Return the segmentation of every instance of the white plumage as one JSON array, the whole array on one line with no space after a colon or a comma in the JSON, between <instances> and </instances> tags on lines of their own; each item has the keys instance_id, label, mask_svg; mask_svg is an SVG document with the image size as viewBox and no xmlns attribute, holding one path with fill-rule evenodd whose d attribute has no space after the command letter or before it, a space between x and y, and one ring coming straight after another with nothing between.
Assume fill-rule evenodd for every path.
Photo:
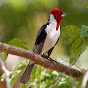
<instances>
[{"instance_id":1,"label":"white plumage","mask_svg":"<svg viewBox=\"0 0 88 88\"><path fill-rule=\"evenodd\" d=\"M48 24L45 30L45 31L47 34L44 44L42 50L41 54L44 54L48 52L46 51L49 51L56 43L60 35L60 25L57 31L56 29L57 23L57 22L53 15L52 14L50 15L49 26Z\"/></svg>"}]
</instances>

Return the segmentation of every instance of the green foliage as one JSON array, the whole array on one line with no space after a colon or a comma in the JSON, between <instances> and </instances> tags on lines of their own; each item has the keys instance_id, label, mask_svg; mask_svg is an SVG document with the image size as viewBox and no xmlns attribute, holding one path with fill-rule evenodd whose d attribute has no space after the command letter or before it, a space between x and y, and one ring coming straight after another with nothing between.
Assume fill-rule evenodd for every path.
<instances>
[{"instance_id":1,"label":"green foliage","mask_svg":"<svg viewBox=\"0 0 88 88\"><path fill-rule=\"evenodd\" d=\"M85 45L85 39L83 38L78 37L72 44L72 45L70 49L71 56L70 57L69 63L71 64L74 60L80 53L80 52Z\"/></svg>"},{"instance_id":2,"label":"green foliage","mask_svg":"<svg viewBox=\"0 0 88 88\"><path fill-rule=\"evenodd\" d=\"M70 57L69 63L72 63L75 59L80 53L83 48L84 48L85 51L85 48L86 42L87 32L86 34L87 30L87 26L82 26L81 30L80 28L78 27L73 25L69 25L65 27L64 27L62 31L62 33L63 45L68 46L69 46ZM38 88L49 88L50 85L55 81L56 77L57 77L61 74L59 72L48 69L50 70L48 70L45 68L41 66L37 65L35 65L30 78L30 83L26 85L22 84L20 84L20 88L26 88L28 87L35 88L35 85ZM73 80L71 83L70 77L69 77L65 75L64 74L56 84L55 84L54 88L73 88L73 86L75 85L78 88L79 88L79 86L81 83L83 78L77 79L79 80L74 81L76 83L73 85ZM20 75L25 69L29 61L30 60L27 60L23 61L19 64L10 69L9 71L15 71L15 72L11 78L11 79L10 83L13 88L13 86L14 84L19 77ZM20 40L16 38L12 40L8 43L11 45L15 45L13 46L20 47L25 49L29 49L25 46L26 44L26 43L22 41L20 41ZM5 73L1 76L1 80L4 80L5 78ZM80 32L81 31L81 34Z\"/></svg>"},{"instance_id":3,"label":"green foliage","mask_svg":"<svg viewBox=\"0 0 88 88\"><path fill-rule=\"evenodd\" d=\"M23 85L25 84L20 84L20 88L27 88L27 84Z\"/></svg>"},{"instance_id":4,"label":"green foliage","mask_svg":"<svg viewBox=\"0 0 88 88\"><path fill-rule=\"evenodd\" d=\"M64 40L64 45L68 46L69 48L67 52L70 52L71 55L70 60L69 62L72 63L75 58L78 54L84 45L85 40L84 37L86 37L87 33L83 29L83 33L80 33L80 31L82 28L81 29L77 27L78 26L81 26L84 23L86 26L88 23L87 16L88 12L87 9L84 8L82 8L82 3L83 2L79 3L79 0L67 0L69 1L63 0L6 0L2 3L5 3L1 6L0 11L0 32L2 31L5 33L3 42L7 42L12 39L16 37L20 37L22 39L27 40L27 38L29 42L32 41L34 36L36 32L34 34L34 31L37 31L37 26L39 29L40 25L39 21L41 21L40 19L36 20L38 22L36 22L37 24L34 23L35 18L37 18L37 14L40 18L41 15L42 13L46 15L42 15L44 17L49 14L50 10L56 7L58 8L59 4L61 10L67 12L69 16L66 17L63 21L63 22L62 26L68 24L75 24L73 25L67 25L69 26L64 27L63 30L62 29ZM32 73L30 81L30 85L31 88L35 88L35 86L38 88L49 88L49 87L55 79L60 73L57 72L52 70L48 70L48 71L44 68L40 66L35 65L35 66ZM63 76L60 81L56 84L54 88L72 88L71 82L70 81L70 77ZM25 63L24 64L20 64L14 68L14 67L11 69L10 70L16 71L16 74L13 74L13 80L10 81L12 81L11 83L12 87L21 72L20 71L25 69L25 66L26 68L28 61L27 64L24 60ZM80 79L77 80L76 87L77 85L79 86L76 88L79 88L81 83L80 80ZM21 84L21 88L27 88L27 87L29 84L25 85ZM4 52L4 60L6 60L7 56L6 52L5 54ZM4 73L2 78L5 79L5 75ZM45 20L40 24L45 23L46 20ZM87 2L86 6L88 9L88 4ZM17 46L18 48L19 46L19 42ZM82 38L78 37L81 35ZM64 28L67 30L65 32ZM15 44L15 43L16 42L12 43ZM68 3L71 2L70 4ZM85 3L84 1L83 4ZM74 26L75 25L78 25L76 26ZM26 34L26 39L25 37ZM24 43L23 45L25 46ZM79 82L79 84L78 84L77 83ZM21 34L20 32L21 30ZM23 48L22 46L21 48ZM74 3L75 2L77 3ZM76 8L73 8L74 7ZM30 37L31 36L33 37Z\"/></svg>"},{"instance_id":5,"label":"green foliage","mask_svg":"<svg viewBox=\"0 0 88 88\"><path fill-rule=\"evenodd\" d=\"M10 69L9 70L9 71L13 71L13 73L16 71L17 71L15 74L14 73L12 78L14 78L14 75L16 75L20 73L20 71L23 71L26 67L29 61L30 60L25 60L23 61L17 65ZM5 73L3 73L0 79L1 79L1 81L5 80L5 76L6 77ZM13 81L15 80L11 80Z\"/></svg>"},{"instance_id":6,"label":"green foliage","mask_svg":"<svg viewBox=\"0 0 88 88\"><path fill-rule=\"evenodd\" d=\"M10 83L13 88L13 86L14 84L19 77L21 72L25 70L25 69L28 64L29 60L25 60L23 61L19 64L13 67L10 71L15 71L15 72L11 78L11 79Z\"/></svg>"},{"instance_id":7,"label":"green foliage","mask_svg":"<svg viewBox=\"0 0 88 88\"><path fill-rule=\"evenodd\" d=\"M80 32L80 28L76 26L72 25L66 25L68 26L61 28L63 29L62 32L62 36L61 34L63 41L64 46L65 45L69 45L72 44L75 39L79 36Z\"/></svg>"},{"instance_id":8,"label":"green foliage","mask_svg":"<svg viewBox=\"0 0 88 88\"><path fill-rule=\"evenodd\" d=\"M88 37L88 26L82 25L81 31L80 32L80 36L83 37Z\"/></svg>"},{"instance_id":9,"label":"green foliage","mask_svg":"<svg viewBox=\"0 0 88 88\"><path fill-rule=\"evenodd\" d=\"M12 76L11 79L10 83L13 88L13 86L14 84L19 77L22 71L24 71L29 61L30 60L25 60L23 61L19 64L15 66L11 69L9 70L15 72Z\"/></svg>"},{"instance_id":10,"label":"green foliage","mask_svg":"<svg viewBox=\"0 0 88 88\"><path fill-rule=\"evenodd\" d=\"M52 70L45 70L47 69L38 65L35 65L35 66L31 75L30 82L30 84L28 85L20 84L20 88L27 88L27 86L31 87L32 88L36 87L35 86L39 88L48 88L56 78L58 76L59 76L60 73ZM12 88L14 84L19 77L22 72L23 71L24 71L29 61L27 60L25 60L23 61L19 64L8 70L11 71L16 72L12 75L10 83ZM66 83L67 81L66 80L67 78L64 74L61 79L60 83L56 84L56 86L62 86L59 88L63 88L62 85L68 85ZM1 77L2 82L5 78L5 73L1 76Z\"/></svg>"},{"instance_id":11,"label":"green foliage","mask_svg":"<svg viewBox=\"0 0 88 88\"><path fill-rule=\"evenodd\" d=\"M2 56L3 61L5 61L7 59L8 55L8 54L4 52L3 51Z\"/></svg>"},{"instance_id":12,"label":"green foliage","mask_svg":"<svg viewBox=\"0 0 88 88\"><path fill-rule=\"evenodd\" d=\"M19 64L8 70L13 72L13 74L10 81L11 86L13 87L14 84L19 77L22 71L24 71L29 61L30 60L25 60L23 61ZM5 80L6 74L5 76L5 72L1 77L1 79L0 77L1 81Z\"/></svg>"},{"instance_id":13,"label":"green foliage","mask_svg":"<svg viewBox=\"0 0 88 88\"><path fill-rule=\"evenodd\" d=\"M67 25L67 26L63 28L62 32L62 36L63 42L65 46L69 46L69 51L71 55L70 56L69 62L70 64L74 61L77 56L79 56L81 50L84 48L84 50L82 52L86 49L85 48L84 46L86 45L86 38L84 38L88 36L87 35L88 27L84 25L83 25L81 29L76 26L72 25ZM80 31L81 31L81 32L80 33ZM81 36L81 37L80 38L80 36Z\"/></svg>"},{"instance_id":14,"label":"green foliage","mask_svg":"<svg viewBox=\"0 0 88 88\"><path fill-rule=\"evenodd\" d=\"M15 72L12 76L10 82L11 87L13 88L14 85L17 79L19 78L21 71L15 71Z\"/></svg>"},{"instance_id":15,"label":"green foliage","mask_svg":"<svg viewBox=\"0 0 88 88\"><path fill-rule=\"evenodd\" d=\"M6 77L6 74L4 72L0 78L0 81L4 81Z\"/></svg>"},{"instance_id":16,"label":"green foliage","mask_svg":"<svg viewBox=\"0 0 88 88\"><path fill-rule=\"evenodd\" d=\"M15 38L13 39L7 44L11 45L22 48L28 50L28 48L26 46L27 43L23 41L19 40L21 39Z\"/></svg>"},{"instance_id":17,"label":"green foliage","mask_svg":"<svg viewBox=\"0 0 88 88\"><path fill-rule=\"evenodd\" d=\"M70 79L71 78L64 75L61 77L61 78L56 84L53 88L72 88L72 84Z\"/></svg>"},{"instance_id":18,"label":"green foliage","mask_svg":"<svg viewBox=\"0 0 88 88\"><path fill-rule=\"evenodd\" d=\"M26 48L27 43L23 41L19 40L21 39L15 38L11 40L8 44L14 46L28 50L27 46ZM7 53L3 53L2 56L4 62L7 58L8 54Z\"/></svg>"},{"instance_id":19,"label":"green foliage","mask_svg":"<svg viewBox=\"0 0 88 88\"><path fill-rule=\"evenodd\" d=\"M75 84L76 82L76 88L81 88L82 81L83 79L83 74L78 80L77 78Z\"/></svg>"}]
</instances>

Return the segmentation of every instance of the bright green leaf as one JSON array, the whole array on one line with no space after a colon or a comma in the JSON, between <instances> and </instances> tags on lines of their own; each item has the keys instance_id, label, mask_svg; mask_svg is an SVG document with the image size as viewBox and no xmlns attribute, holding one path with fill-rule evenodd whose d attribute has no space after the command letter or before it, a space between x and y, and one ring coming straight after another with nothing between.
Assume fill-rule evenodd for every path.
<instances>
[{"instance_id":1,"label":"bright green leaf","mask_svg":"<svg viewBox=\"0 0 88 88\"><path fill-rule=\"evenodd\" d=\"M62 34L63 44L66 45L70 45L80 34L80 28L76 26L72 25L67 25L67 26L62 28Z\"/></svg>"},{"instance_id":2,"label":"bright green leaf","mask_svg":"<svg viewBox=\"0 0 88 88\"><path fill-rule=\"evenodd\" d=\"M28 64L29 60L25 60L23 61L19 64L15 66L11 69L9 70L14 71L16 71L11 78L11 79L10 83L13 88L13 86L14 84L20 75L22 71L24 71L26 67Z\"/></svg>"},{"instance_id":3,"label":"bright green leaf","mask_svg":"<svg viewBox=\"0 0 88 88\"><path fill-rule=\"evenodd\" d=\"M88 26L82 25L82 27L80 33L80 37L88 37Z\"/></svg>"},{"instance_id":4,"label":"bright green leaf","mask_svg":"<svg viewBox=\"0 0 88 88\"><path fill-rule=\"evenodd\" d=\"M38 67L37 72L37 80L38 84L37 84L40 88L41 84L41 75L42 69L43 67L39 65L38 65L37 69Z\"/></svg>"},{"instance_id":5,"label":"bright green leaf","mask_svg":"<svg viewBox=\"0 0 88 88\"><path fill-rule=\"evenodd\" d=\"M0 78L1 81L4 81L6 77L6 74L4 72Z\"/></svg>"},{"instance_id":6,"label":"bright green leaf","mask_svg":"<svg viewBox=\"0 0 88 88\"><path fill-rule=\"evenodd\" d=\"M7 59L8 55L8 54L4 52L3 51L2 56L3 61L5 61Z\"/></svg>"},{"instance_id":7,"label":"bright green leaf","mask_svg":"<svg viewBox=\"0 0 88 88\"><path fill-rule=\"evenodd\" d=\"M23 70L25 69L29 62L29 60L25 60L23 61L12 68L10 71Z\"/></svg>"},{"instance_id":8,"label":"bright green leaf","mask_svg":"<svg viewBox=\"0 0 88 88\"><path fill-rule=\"evenodd\" d=\"M71 56L69 62L71 64L80 52L84 46L85 44L85 38L82 38L80 37L78 38L73 42L71 47L70 50Z\"/></svg>"},{"instance_id":9,"label":"bright green leaf","mask_svg":"<svg viewBox=\"0 0 88 88\"><path fill-rule=\"evenodd\" d=\"M8 70L11 71L18 71L15 75L19 75L21 73L19 71L24 71L26 67L28 64L29 60L25 60L23 61L19 64L17 64L17 65L10 69ZM6 76L4 72L0 78L1 81L5 80ZM13 75L13 80L14 78L15 77L14 74ZM13 83L16 81L14 80L11 81L15 81L13 82L12 83L13 86ZM18 77L19 76L17 76L17 77ZM11 79L12 79L12 78L11 77Z\"/></svg>"},{"instance_id":10,"label":"bright green leaf","mask_svg":"<svg viewBox=\"0 0 88 88\"><path fill-rule=\"evenodd\" d=\"M21 88L27 88L27 84L22 84L21 82L20 87Z\"/></svg>"},{"instance_id":11,"label":"bright green leaf","mask_svg":"<svg viewBox=\"0 0 88 88\"><path fill-rule=\"evenodd\" d=\"M26 46L27 43L23 41L19 40L21 39L15 38L11 40L8 44L14 46L28 50L28 48ZM3 53L2 56L3 60L5 61L7 58L7 53Z\"/></svg>"},{"instance_id":12,"label":"bright green leaf","mask_svg":"<svg viewBox=\"0 0 88 88\"><path fill-rule=\"evenodd\" d=\"M10 82L12 88L13 88L14 85L16 81L20 75L21 71L19 70L15 72L12 76Z\"/></svg>"},{"instance_id":13,"label":"bright green leaf","mask_svg":"<svg viewBox=\"0 0 88 88\"><path fill-rule=\"evenodd\" d=\"M15 38L13 39L7 44L11 45L25 49L29 50L28 49L26 46L27 43L23 41L19 40L21 39Z\"/></svg>"}]
</instances>

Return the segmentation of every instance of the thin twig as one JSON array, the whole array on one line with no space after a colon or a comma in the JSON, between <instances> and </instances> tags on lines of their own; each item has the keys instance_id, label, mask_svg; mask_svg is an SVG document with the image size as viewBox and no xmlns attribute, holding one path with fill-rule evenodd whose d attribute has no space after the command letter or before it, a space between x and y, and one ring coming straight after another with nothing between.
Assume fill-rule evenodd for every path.
<instances>
[{"instance_id":1,"label":"thin twig","mask_svg":"<svg viewBox=\"0 0 88 88\"><path fill-rule=\"evenodd\" d=\"M0 52L0 60L1 66L6 75L6 82L7 88L11 88L10 83L10 76L11 72L8 71L5 66L4 62L2 60L2 54Z\"/></svg>"}]
</instances>

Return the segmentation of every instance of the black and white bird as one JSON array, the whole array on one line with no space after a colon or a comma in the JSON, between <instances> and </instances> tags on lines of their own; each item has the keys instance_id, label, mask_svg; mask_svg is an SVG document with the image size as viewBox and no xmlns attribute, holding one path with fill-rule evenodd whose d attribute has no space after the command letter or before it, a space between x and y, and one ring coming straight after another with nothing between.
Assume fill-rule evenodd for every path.
<instances>
[{"instance_id":1,"label":"black and white bird","mask_svg":"<svg viewBox=\"0 0 88 88\"><path fill-rule=\"evenodd\" d=\"M40 28L37 34L35 44L33 50L33 52L37 54L42 56L49 57L53 50L59 39L60 33L60 27L61 21L63 18L63 17L67 15L67 14L61 11L60 9L56 8L52 10L51 11L49 18L48 23L47 23ZM35 64L34 62L30 61L26 69L21 78L20 82L24 84L26 84L27 83L29 79L33 68Z\"/></svg>"}]
</instances>

